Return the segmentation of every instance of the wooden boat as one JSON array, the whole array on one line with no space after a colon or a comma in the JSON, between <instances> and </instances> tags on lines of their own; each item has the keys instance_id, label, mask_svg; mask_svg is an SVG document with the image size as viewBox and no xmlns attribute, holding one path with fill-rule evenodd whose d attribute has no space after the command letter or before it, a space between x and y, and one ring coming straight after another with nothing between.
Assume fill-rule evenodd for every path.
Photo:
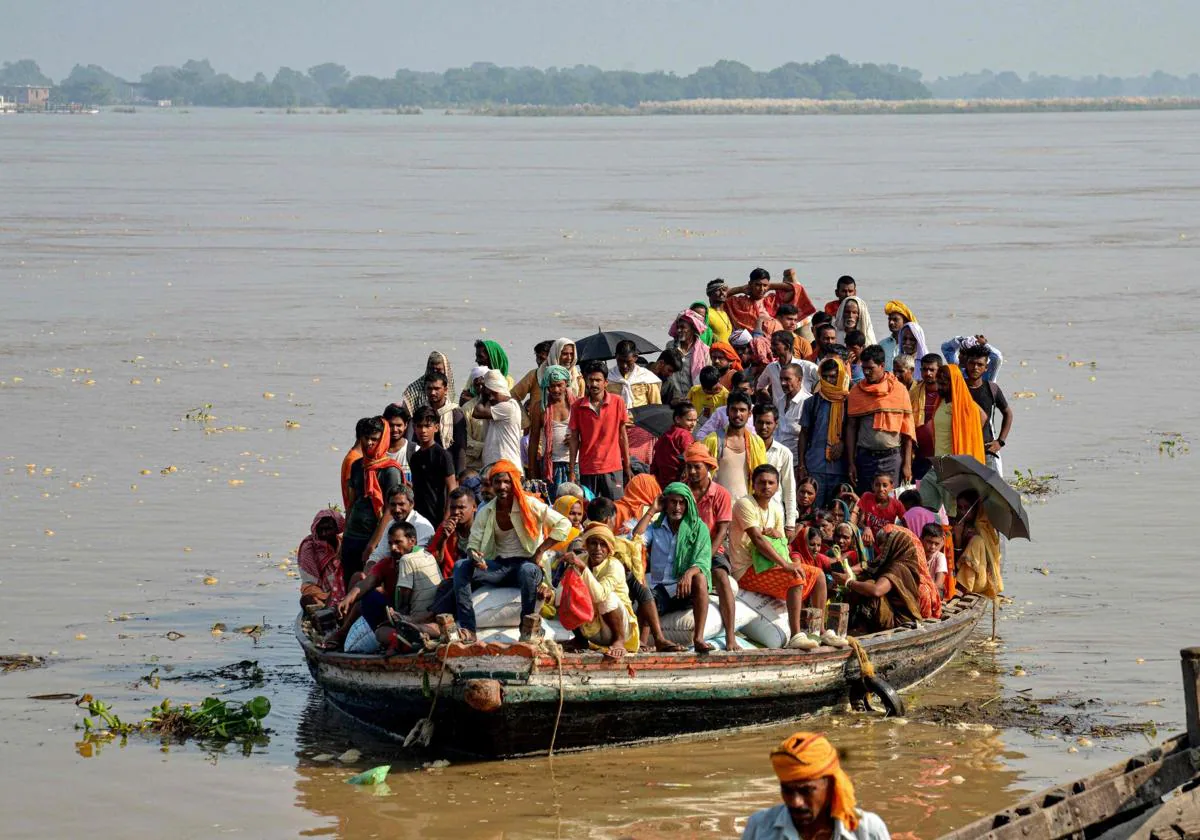
<instances>
[{"instance_id":1,"label":"wooden boat","mask_svg":"<svg viewBox=\"0 0 1200 840\"><path fill-rule=\"evenodd\" d=\"M1004 810L944 835L942 840L1058 840L1094 838L1101 840L1200 840L1200 647L1182 649L1181 659L1188 732L1154 748L1077 781L1045 789Z\"/></svg>"},{"instance_id":2,"label":"wooden boat","mask_svg":"<svg viewBox=\"0 0 1200 840\"><path fill-rule=\"evenodd\" d=\"M560 661L530 644L453 643L419 655L383 656L323 651L313 644L302 615L294 627L313 677L334 705L365 724L401 737L430 712L431 698L438 698L433 713L435 750L498 759L547 752L553 739L556 750L570 750L647 741L681 735L781 722L841 704L863 679L858 658L851 650L823 647L813 651L761 649L738 652L640 654L615 663L597 653L563 654ZM990 603L976 595L947 603L942 619L923 622L915 628L894 630L858 637L878 676L897 691L908 688L939 670L962 648Z\"/></svg>"}]
</instances>

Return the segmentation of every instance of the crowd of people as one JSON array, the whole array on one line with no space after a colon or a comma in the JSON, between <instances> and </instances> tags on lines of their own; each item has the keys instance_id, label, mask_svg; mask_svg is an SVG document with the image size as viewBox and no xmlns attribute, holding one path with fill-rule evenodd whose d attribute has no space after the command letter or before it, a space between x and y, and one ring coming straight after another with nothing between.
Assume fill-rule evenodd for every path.
<instances>
[{"instance_id":1,"label":"crowd of people","mask_svg":"<svg viewBox=\"0 0 1200 840\"><path fill-rule=\"evenodd\" d=\"M1004 357L983 335L952 336L932 352L916 314L900 300L886 301L877 334L870 308L850 275L837 278L834 298L819 309L789 268L778 283L757 267L743 286L713 279L700 299L668 321L666 348L646 356L634 340L620 341L608 359L581 359L572 339L543 340L533 348L534 366L515 381L506 350L494 340L476 341L473 367L457 397L450 359L436 351L397 403L359 421L339 475L343 509L319 511L299 551L303 606L334 611L337 626L321 644L345 646L355 621L370 628L368 646L403 654L436 631L434 615L453 614L462 641L477 637L473 592L485 586L519 588L521 616L555 615L574 636L572 647L598 650L614 660L641 650L681 651L662 631L663 615L691 610L696 653L714 649L704 635L711 600L720 612L725 650L742 649L733 618L739 590L777 599L788 614L789 649L847 645L835 631L803 632L801 611L837 600L850 603L852 632L871 632L940 617L943 602L964 591L995 597L1002 588L999 538L973 490L932 504L914 487L939 455L967 455L1002 473L1001 456L1014 415L997 381ZM635 420L635 416L670 416L667 430Z\"/></svg>"}]
</instances>

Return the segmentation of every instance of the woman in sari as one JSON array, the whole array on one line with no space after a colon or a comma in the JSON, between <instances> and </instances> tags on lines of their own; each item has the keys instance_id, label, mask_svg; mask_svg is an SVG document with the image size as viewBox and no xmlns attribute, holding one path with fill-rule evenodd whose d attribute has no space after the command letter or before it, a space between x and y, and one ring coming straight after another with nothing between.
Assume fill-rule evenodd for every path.
<instances>
[{"instance_id":1,"label":"woman in sari","mask_svg":"<svg viewBox=\"0 0 1200 840\"><path fill-rule=\"evenodd\" d=\"M301 586L301 605L336 606L345 594L345 587L340 560L340 544L345 521L341 513L331 509L326 509L318 512L314 518L310 530L310 535L304 538L298 548L297 557Z\"/></svg>"},{"instance_id":2,"label":"woman in sari","mask_svg":"<svg viewBox=\"0 0 1200 840\"><path fill-rule=\"evenodd\" d=\"M923 618L921 572L924 562L913 542L895 531L885 531L876 543L876 560L863 570L859 579L852 580L843 572L832 573L835 586L845 587L853 610L852 617L853 624L860 633L869 633L892 629L905 624L916 624Z\"/></svg>"},{"instance_id":3,"label":"woman in sari","mask_svg":"<svg viewBox=\"0 0 1200 840\"><path fill-rule=\"evenodd\" d=\"M455 394L453 372L448 358L444 353L435 350L429 354L424 374L411 382L405 389L403 393L403 401L408 407L410 414L420 407L428 404L428 399L426 395L426 385L427 377L436 372L444 375L447 379L447 395Z\"/></svg>"},{"instance_id":4,"label":"woman in sari","mask_svg":"<svg viewBox=\"0 0 1200 840\"><path fill-rule=\"evenodd\" d=\"M1003 591L1003 582L1001 572L1001 552L999 535L983 507L979 493L969 489L956 498L957 517L952 533L954 546L963 546L957 555L955 573L958 586L965 592L978 594L996 600Z\"/></svg>"}]
</instances>

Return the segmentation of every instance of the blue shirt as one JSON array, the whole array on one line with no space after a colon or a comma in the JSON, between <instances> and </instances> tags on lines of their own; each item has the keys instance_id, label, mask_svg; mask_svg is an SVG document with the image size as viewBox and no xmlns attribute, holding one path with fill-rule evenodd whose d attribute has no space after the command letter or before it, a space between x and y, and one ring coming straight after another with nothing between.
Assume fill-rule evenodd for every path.
<instances>
[{"instance_id":1,"label":"blue shirt","mask_svg":"<svg viewBox=\"0 0 1200 840\"><path fill-rule=\"evenodd\" d=\"M785 805L781 804L770 808L759 811L752 815L742 835L743 840L800 840L800 836ZM859 821L857 828L853 831L846 830L841 821L835 819L831 840L890 840L890 835L885 823L879 816L871 812L858 811Z\"/></svg>"},{"instance_id":2,"label":"blue shirt","mask_svg":"<svg viewBox=\"0 0 1200 840\"><path fill-rule=\"evenodd\" d=\"M827 436L831 403L819 394L810 398L805 404L801 414L801 426L807 431L807 450L800 454L807 470L811 474L826 475L831 474L845 474L847 470L845 458L834 462L827 461L825 455L828 440Z\"/></svg>"},{"instance_id":3,"label":"blue shirt","mask_svg":"<svg viewBox=\"0 0 1200 840\"><path fill-rule=\"evenodd\" d=\"M674 574L674 559L677 536L665 522L660 526L651 526L643 536L643 541L649 550L649 568L646 580L650 587L662 585L670 597L676 597L677 580Z\"/></svg>"}]
</instances>

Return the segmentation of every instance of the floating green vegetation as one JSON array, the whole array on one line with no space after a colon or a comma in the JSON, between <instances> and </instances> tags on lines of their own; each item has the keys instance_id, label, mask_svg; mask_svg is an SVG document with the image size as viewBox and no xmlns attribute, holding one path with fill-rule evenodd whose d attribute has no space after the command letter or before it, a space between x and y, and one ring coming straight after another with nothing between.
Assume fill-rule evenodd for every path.
<instances>
[{"instance_id":1,"label":"floating green vegetation","mask_svg":"<svg viewBox=\"0 0 1200 840\"><path fill-rule=\"evenodd\" d=\"M201 406L188 410L183 416L184 420L201 423L209 423L217 418L211 412L213 406L210 402Z\"/></svg>"},{"instance_id":2,"label":"floating green vegetation","mask_svg":"<svg viewBox=\"0 0 1200 840\"><path fill-rule=\"evenodd\" d=\"M1159 437L1158 446L1159 454L1172 458L1182 456L1190 453L1190 444L1183 434L1178 432L1160 432L1154 433Z\"/></svg>"},{"instance_id":3,"label":"floating green vegetation","mask_svg":"<svg viewBox=\"0 0 1200 840\"><path fill-rule=\"evenodd\" d=\"M1058 492L1060 479L1058 474L1036 474L1030 469L1023 472L1019 469L1015 469L1013 479L1008 483L1025 497L1036 499L1043 499Z\"/></svg>"},{"instance_id":4,"label":"floating green vegetation","mask_svg":"<svg viewBox=\"0 0 1200 840\"><path fill-rule=\"evenodd\" d=\"M261 721L270 713L271 705L267 697L259 696L244 702L207 697L197 706L187 703L175 706L168 698L153 707L147 717L137 722L125 722L105 703L87 693L76 700L76 705L85 708L88 715L78 727L84 730L83 739L75 745L82 756L89 757L102 745L120 738L123 744L129 735L159 736L163 744L193 739L216 746L236 741L247 755L256 744L265 743L267 732Z\"/></svg>"}]
</instances>

